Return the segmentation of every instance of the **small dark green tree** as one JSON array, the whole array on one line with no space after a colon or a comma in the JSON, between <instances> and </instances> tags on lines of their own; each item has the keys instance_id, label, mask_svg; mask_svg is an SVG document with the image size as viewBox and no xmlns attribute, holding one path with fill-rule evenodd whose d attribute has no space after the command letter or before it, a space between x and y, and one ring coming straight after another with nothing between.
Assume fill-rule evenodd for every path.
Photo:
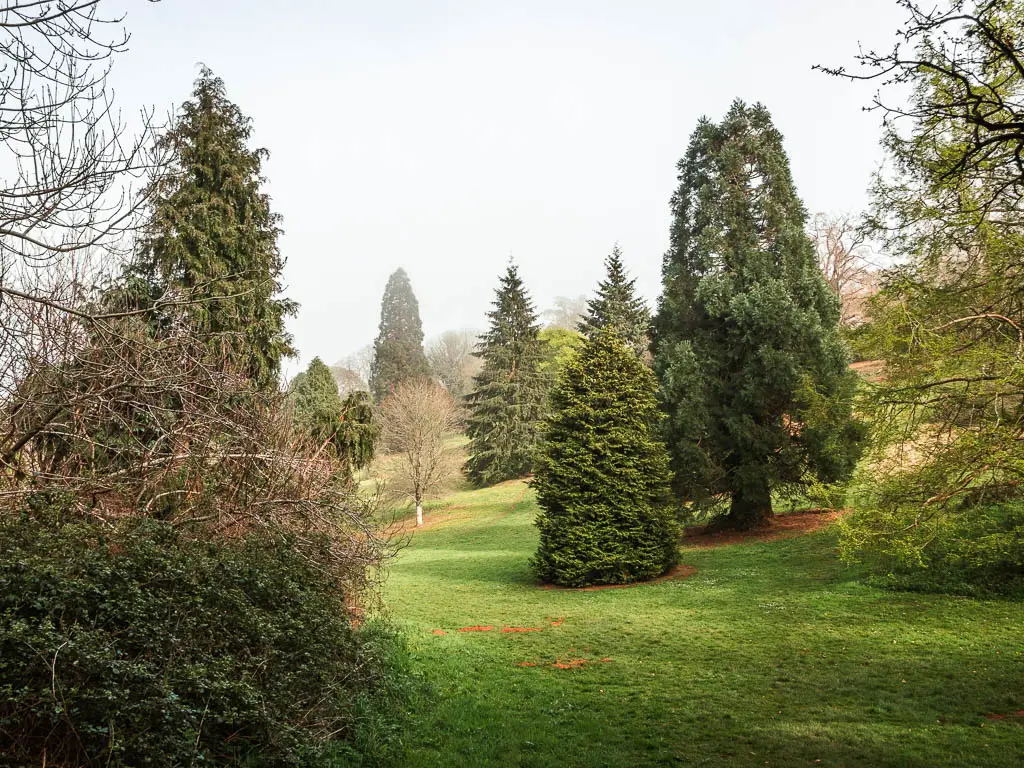
<instances>
[{"instance_id":1,"label":"small dark green tree","mask_svg":"<svg viewBox=\"0 0 1024 768\"><path fill-rule=\"evenodd\" d=\"M667 434L679 493L699 506L714 509L722 496L732 499L725 526L748 529L766 523L772 514L772 493L776 488L817 480L828 483L848 478L858 458L863 428L850 417L856 377L848 368L847 353L838 335L839 305L817 266L812 244L806 233L806 212L796 193L781 138L765 108L736 101L720 125L702 119L692 137L688 152L678 165L680 186L672 201L674 220L663 268L664 288L655 322L655 365L669 418Z\"/></svg>"},{"instance_id":2,"label":"small dark green tree","mask_svg":"<svg viewBox=\"0 0 1024 768\"><path fill-rule=\"evenodd\" d=\"M540 532L540 546L531 564L542 580L566 586L623 583L650 579L667 571L677 562L678 532L673 515L668 453L661 440L656 378L650 370L612 329L598 330L568 362L551 393L552 414L545 423L533 484L542 510L536 522Z\"/></svg>"},{"instance_id":3,"label":"small dark green tree","mask_svg":"<svg viewBox=\"0 0 1024 768\"><path fill-rule=\"evenodd\" d=\"M588 312L579 325L579 331L589 338L600 329L608 327L614 328L637 354L642 356L648 353L650 342L650 313L643 299L635 294L635 279L629 278L622 262L620 250L617 243L605 261L607 273L606 279L600 282L596 296L588 302Z\"/></svg>"},{"instance_id":4,"label":"small dark green tree","mask_svg":"<svg viewBox=\"0 0 1024 768\"><path fill-rule=\"evenodd\" d=\"M406 272L400 268L389 277L382 300L379 332L374 344L374 353L370 374L369 384L375 400L379 402L385 397L402 381L430 377L430 367L423 349L423 333L418 304Z\"/></svg>"},{"instance_id":5,"label":"small dark green tree","mask_svg":"<svg viewBox=\"0 0 1024 768\"><path fill-rule=\"evenodd\" d=\"M293 421L297 428L320 443L331 447L350 475L355 471L365 466L372 460L376 433L371 406L364 392L354 392L342 401L335 378L320 358L315 357L306 371L296 376L290 393Z\"/></svg>"},{"instance_id":6,"label":"small dark green tree","mask_svg":"<svg viewBox=\"0 0 1024 768\"><path fill-rule=\"evenodd\" d=\"M262 387L276 387L282 358L294 353L284 325L285 318L296 313L296 303L274 297L281 291L280 276L285 263L277 245L280 217L271 210L269 197L261 191L261 167L269 152L247 147L252 132L251 121L226 97L224 83L204 66L195 84L191 100L182 105L179 117L159 142L170 158L170 169L151 184L152 211L127 283L141 280L153 301L177 292L190 299L189 316L198 334L207 335L215 356Z\"/></svg>"},{"instance_id":7,"label":"small dark green tree","mask_svg":"<svg viewBox=\"0 0 1024 768\"><path fill-rule=\"evenodd\" d=\"M500 283L493 309L488 314L490 328L481 338L477 353L483 359L483 368L475 380L476 388L467 400L469 412L466 429L470 442L466 472L471 482L480 487L523 476L531 472L539 422L544 414L548 384L540 368L544 355L535 311L514 265L510 264Z\"/></svg>"},{"instance_id":8,"label":"small dark green tree","mask_svg":"<svg viewBox=\"0 0 1024 768\"><path fill-rule=\"evenodd\" d=\"M295 377L290 395L294 423L300 429L322 443L329 443L333 441L340 422L341 410L341 402L336 381L328 368L319 357L314 357L306 371Z\"/></svg>"},{"instance_id":9,"label":"small dark green tree","mask_svg":"<svg viewBox=\"0 0 1024 768\"><path fill-rule=\"evenodd\" d=\"M349 393L342 401L341 423L336 440L336 445L343 460L348 466L350 474L367 467L374 458L379 431L374 414L373 406L368 393L360 390Z\"/></svg>"}]
</instances>

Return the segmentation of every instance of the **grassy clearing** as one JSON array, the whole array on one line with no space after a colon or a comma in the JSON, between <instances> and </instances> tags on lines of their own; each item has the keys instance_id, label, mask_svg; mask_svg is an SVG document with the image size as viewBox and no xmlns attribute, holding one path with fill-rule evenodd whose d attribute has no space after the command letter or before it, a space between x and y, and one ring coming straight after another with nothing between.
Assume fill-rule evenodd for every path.
<instances>
[{"instance_id":1,"label":"grassy clearing","mask_svg":"<svg viewBox=\"0 0 1024 768\"><path fill-rule=\"evenodd\" d=\"M434 689L432 699L421 702L410 732L410 764L418 766L767 766L1019 766L1024 758L1024 720L1011 715L1024 707L1024 606L1018 603L886 592L865 586L836 559L834 530L783 540L683 552L683 562L698 567L690 579L616 590L577 592L538 590L526 564L536 544L533 495L518 481L481 491L459 491L429 513L434 524L417 533L394 567L385 596L394 616L409 634L414 661ZM501 633L503 627L536 627L541 632ZM460 627L493 625L490 632L457 632ZM585 660L565 670L550 665Z\"/></svg>"}]
</instances>

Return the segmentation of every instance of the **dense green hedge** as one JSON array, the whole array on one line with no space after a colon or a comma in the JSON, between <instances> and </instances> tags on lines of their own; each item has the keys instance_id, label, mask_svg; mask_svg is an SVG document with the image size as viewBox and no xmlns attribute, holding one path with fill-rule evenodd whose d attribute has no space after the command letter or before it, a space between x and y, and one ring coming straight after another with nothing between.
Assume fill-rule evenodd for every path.
<instances>
[{"instance_id":1,"label":"dense green hedge","mask_svg":"<svg viewBox=\"0 0 1024 768\"><path fill-rule=\"evenodd\" d=\"M403 679L394 638L379 629L352 629L342 596L333 584L287 546L254 539L223 543L192 542L178 535L170 526L147 521L126 523L115 531L26 517L0 519L0 765L200 766L245 764L257 766L365 764L385 758L395 747L392 740L398 726L388 708L396 705Z\"/></svg>"}]
</instances>

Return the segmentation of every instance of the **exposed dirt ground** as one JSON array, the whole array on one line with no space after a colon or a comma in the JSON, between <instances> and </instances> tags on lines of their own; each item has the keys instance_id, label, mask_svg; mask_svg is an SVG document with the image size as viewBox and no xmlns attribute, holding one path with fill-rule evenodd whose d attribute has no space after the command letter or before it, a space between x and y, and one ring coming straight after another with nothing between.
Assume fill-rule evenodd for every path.
<instances>
[{"instance_id":1,"label":"exposed dirt ground","mask_svg":"<svg viewBox=\"0 0 1024 768\"><path fill-rule=\"evenodd\" d=\"M701 549L705 549L728 545L771 540L796 536L816 531L834 522L844 514L846 510L807 510L774 517L769 526L749 531L716 531L707 526L689 528L685 531L683 542L685 546Z\"/></svg>"}]
</instances>

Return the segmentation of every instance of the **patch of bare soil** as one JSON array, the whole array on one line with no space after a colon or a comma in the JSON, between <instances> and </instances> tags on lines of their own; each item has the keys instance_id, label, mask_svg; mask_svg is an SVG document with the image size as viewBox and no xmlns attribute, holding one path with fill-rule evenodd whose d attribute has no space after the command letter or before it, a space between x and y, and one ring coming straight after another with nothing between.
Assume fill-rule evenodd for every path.
<instances>
[{"instance_id":1,"label":"patch of bare soil","mask_svg":"<svg viewBox=\"0 0 1024 768\"><path fill-rule=\"evenodd\" d=\"M552 663L542 665L557 669L575 669L588 664L601 663L611 663L613 659L609 657L599 659L583 658L571 658L563 660L559 659ZM527 662L523 661L515 665L519 667L536 667L541 665L536 662Z\"/></svg>"},{"instance_id":2,"label":"patch of bare soil","mask_svg":"<svg viewBox=\"0 0 1024 768\"><path fill-rule=\"evenodd\" d=\"M715 530L710 526L704 526L689 528L685 531L683 542L686 546L698 549L705 549L735 544L766 541L793 537L813 532L828 526L844 515L847 510L827 510L815 509L774 516L768 526L748 531Z\"/></svg>"},{"instance_id":3,"label":"patch of bare soil","mask_svg":"<svg viewBox=\"0 0 1024 768\"><path fill-rule=\"evenodd\" d=\"M992 713L988 713L984 715L985 718L991 720L996 720L1019 719L1024 718L1024 709L1006 714Z\"/></svg>"},{"instance_id":4,"label":"patch of bare soil","mask_svg":"<svg viewBox=\"0 0 1024 768\"><path fill-rule=\"evenodd\" d=\"M600 585L581 587L566 587L550 584L539 585L540 589L562 591L576 591L581 592L614 589L621 589L660 583L671 580L677 580L687 578L694 575L697 571L696 567L689 565L679 565L661 576L647 581L622 584Z\"/></svg>"},{"instance_id":5,"label":"patch of bare soil","mask_svg":"<svg viewBox=\"0 0 1024 768\"><path fill-rule=\"evenodd\" d=\"M848 367L869 382L879 382L885 380L885 365L883 360L873 360L853 363Z\"/></svg>"}]
</instances>

